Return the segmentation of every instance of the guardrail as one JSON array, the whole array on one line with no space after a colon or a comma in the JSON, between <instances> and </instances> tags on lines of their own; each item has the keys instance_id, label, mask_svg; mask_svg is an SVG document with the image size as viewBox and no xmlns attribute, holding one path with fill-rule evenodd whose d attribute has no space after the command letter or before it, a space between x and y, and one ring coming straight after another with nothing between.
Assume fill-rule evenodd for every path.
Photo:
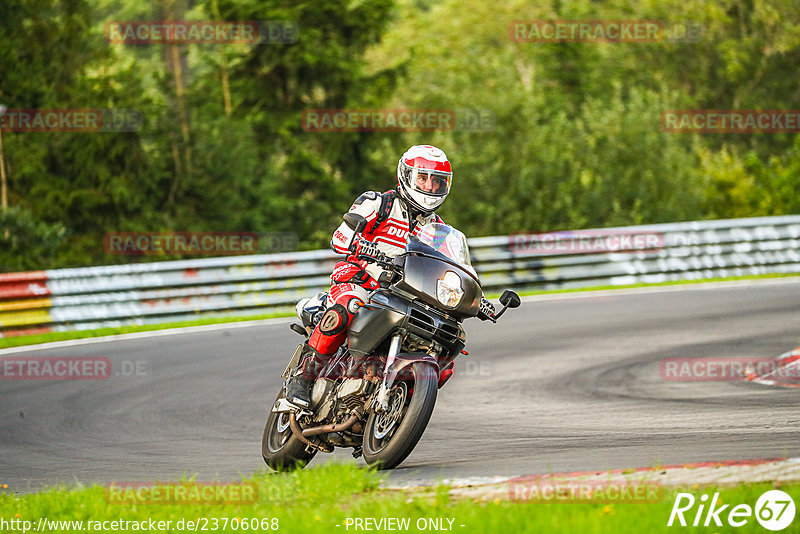
<instances>
[{"instance_id":1,"label":"guardrail","mask_svg":"<svg viewBox=\"0 0 800 534\"><path fill-rule=\"evenodd\" d=\"M330 271L339 256L327 250L214 258L0 274L0 336L128 325L174 322L202 317L244 316L293 310L296 300L328 288ZM520 290L566 288L658 282L773 273L800 273L800 215L662 224L588 230L474 238L469 241L473 262L487 293L509 287Z\"/></svg>"}]
</instances>

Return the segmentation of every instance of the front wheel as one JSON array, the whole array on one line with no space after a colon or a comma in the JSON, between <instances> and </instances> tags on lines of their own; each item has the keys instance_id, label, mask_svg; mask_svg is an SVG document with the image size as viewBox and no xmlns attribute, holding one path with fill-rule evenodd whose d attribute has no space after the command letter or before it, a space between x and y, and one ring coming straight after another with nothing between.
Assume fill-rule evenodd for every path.
<instances>
[{"instance_id":1,"label":"front wheel","mask_svg":"<svg viewBox=\"0 0 800 534\"><path fill-rule=\"evenodd\" d=\"M410 374L409 380L397 381L389 392L388 401L388 410L381 413L371 413L367 420L363 440L363 454L368 465L383 469L391 469L399 465L412 451L424 432L433 411L436 399L438 382L436 373L431 364L423 362L415 362L409 366Z\"/></svg>"},{"instance_id":2,"label":"front wheel","mask_svg":"<svg viewBox=\"0 0 800 534\"><path fill-rule=\"evenodd\" d=\"M290 429L289 414L285 412L276 413L271 411L266 423L262 439L262 456L269 467L277 471L287 471L304 467L316 454L315 450L308 452L305 444L295 437ZM283 390L277 398L276 402L284 396Z\"/></svg>"}]
</instances>

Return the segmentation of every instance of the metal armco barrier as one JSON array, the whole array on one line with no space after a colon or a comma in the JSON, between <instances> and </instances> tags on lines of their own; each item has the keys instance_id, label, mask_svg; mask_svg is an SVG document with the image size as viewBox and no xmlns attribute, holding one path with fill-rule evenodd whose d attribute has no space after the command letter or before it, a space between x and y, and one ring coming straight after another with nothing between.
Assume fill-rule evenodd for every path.
<instances>
[{"instance_id":1,"label":"metal armco barrier","mask_svg":"<svg viewBox=\"0 0 800 534\"><path fill-rule=\"evenodd\" d=\"M292 310L297 300L328 288L332 267L339 256L326 250L303 252L214 258L0 274L0 336L140 324L164 323L210 316L243 316ZM800 273L800 215L662 224L577 231L473 238L469 242L472 260L488 293L511 287L518 290L566 288L658 282L773 273Z\"/></svg>"}]
</instances>

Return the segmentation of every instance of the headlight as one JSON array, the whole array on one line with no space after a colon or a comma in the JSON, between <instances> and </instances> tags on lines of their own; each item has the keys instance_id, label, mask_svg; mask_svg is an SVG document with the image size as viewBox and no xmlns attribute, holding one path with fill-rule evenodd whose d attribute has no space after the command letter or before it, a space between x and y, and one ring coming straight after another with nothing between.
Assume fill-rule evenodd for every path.
<instances>
[{"instance_id":1,"label":"headlight","mask_svg":"<svg viewBox=\"0 0 800 534\"><path fill-rule=\"evenodd\" d=\"M437 280L437 298L442 305L452 308L457 307L460 301L463 296L464 292L461 286L461 279L455 272L447 271L441 279Z\"/></svg>"}]
</instances>

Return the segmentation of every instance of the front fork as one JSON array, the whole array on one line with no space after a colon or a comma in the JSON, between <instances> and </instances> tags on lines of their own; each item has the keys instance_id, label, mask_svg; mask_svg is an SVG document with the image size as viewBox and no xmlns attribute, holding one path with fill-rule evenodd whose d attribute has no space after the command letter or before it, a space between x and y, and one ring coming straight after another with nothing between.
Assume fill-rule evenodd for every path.
<instances>
[{"instance_id":1,"label":"front fork","mask_svg":"<svg viewBox=\"0 0 800 534\"><path fill-rule=\"evenodd\" d=\"M406 354L400 355L400 350L402 343L402 334L396 333L391 340L386 362L384 369L382 382L376 394L373 404L374 412L381 413L388 410L388 400L389 392L393 387L399 373L406 367L416 362L421 361L431 364L439 376L439 366L435 355L419 353L415 354Z\"/></svg>"},{"instance_id":2,"label":"front fork","mask_svg":"<svg viewBox=\"0 0 800 534\"><path fill-rule=\"evenodd\" d=\"M388 409L388 394L389 390L393 384L397 373L392 368L400 350L402 338L400 334L397 333L392 337L383 374L383 379L375 398L375 411L380 413Z\"/></svg>"}]
</instances>

